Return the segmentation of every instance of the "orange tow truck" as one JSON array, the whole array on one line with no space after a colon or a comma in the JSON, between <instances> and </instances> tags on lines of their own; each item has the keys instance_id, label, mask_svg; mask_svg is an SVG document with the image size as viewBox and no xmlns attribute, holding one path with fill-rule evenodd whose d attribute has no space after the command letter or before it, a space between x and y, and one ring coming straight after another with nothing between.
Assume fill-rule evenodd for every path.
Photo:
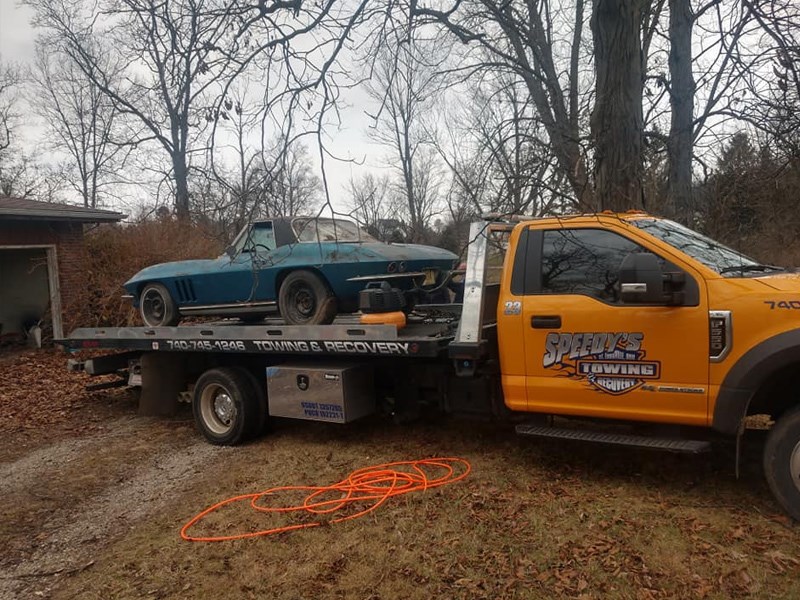
<instances>
[{"instance_id":1,"label":"orange tow truck","mask_svg":"<svg viewBox=\"0 0 800 600\"><path fill-rule=\"evenodd\" d=\"M198 428L212 444L235 444L261 433L268 419L279 417L344 423L377 412L412 418L427 404L449 413L481 414L514 422L518 434L701 453L720 435L741 439L748 415L766 415L773 423L764 448L764 472L774 496L789 515L800 518L800 275L751 259L677 223L637 212L472 223L467 251L462 303L414 306L403 329L391 324L363 324L357 316L340 316L332 325L290 326L275 318L248 324L234 320L166 328L77 329L59 343L68 349L105 348L120 352L72 364L92 374L120 373L120 385L141 385L140 412L171 412L180 398L191 403ZM609 432L609 425L626 425L624 432ZM569 426L578 417L581 427Z\"/></svg>"}]
</instances>

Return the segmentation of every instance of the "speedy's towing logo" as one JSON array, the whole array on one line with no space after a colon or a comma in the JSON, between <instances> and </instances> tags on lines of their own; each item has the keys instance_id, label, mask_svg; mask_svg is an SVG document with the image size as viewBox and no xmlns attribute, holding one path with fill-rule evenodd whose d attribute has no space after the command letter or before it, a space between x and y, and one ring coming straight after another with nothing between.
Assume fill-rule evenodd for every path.
<instances>
[{"instance_id":1,"label":"speedy's towing logo","mask_svg":"<svg viewBox=\"0 0 800 600\"><path fill-rule=\"evenodd\" d=\"M640 332L552 333L547 333L543 363L544 368L551 368L568 377L586 380L590 385L603 392L615 395L624 394L640 387L648 380L660 379L660 363L656 361L645 361L645 352L643 348L644 335Z\"/></svg>"}]
</instances>

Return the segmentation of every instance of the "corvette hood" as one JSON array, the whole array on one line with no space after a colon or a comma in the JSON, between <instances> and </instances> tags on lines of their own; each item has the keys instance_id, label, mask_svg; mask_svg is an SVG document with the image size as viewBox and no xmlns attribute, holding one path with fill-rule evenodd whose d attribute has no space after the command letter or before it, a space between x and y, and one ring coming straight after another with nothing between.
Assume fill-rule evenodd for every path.
<instances>
[{"instance_id":1,"label":"corvette hood","mask_svg":"<svg viewBox=\"0 0 800 600\"><path fill-rule=\"evenodd\" d=\"M220 266L220 259L199 259L197 260L187 260L157 264L145 268L140 271L124 284L126 286L132 283L143 280L157 280L167 278L195 275L218 270Z\"/></svg>"}]
</instances>

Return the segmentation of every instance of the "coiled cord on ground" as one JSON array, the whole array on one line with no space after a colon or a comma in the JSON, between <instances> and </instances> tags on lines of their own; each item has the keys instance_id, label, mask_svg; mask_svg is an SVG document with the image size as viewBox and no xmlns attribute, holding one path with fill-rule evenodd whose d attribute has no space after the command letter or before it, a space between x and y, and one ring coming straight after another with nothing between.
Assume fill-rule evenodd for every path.
<instances>
[{"instance_id":1,"label":"coiled cord on ground","mask_svg":"<svg viewBox=\"0 0 800 600\"><path fill-rule=\"evenodd\" d=\"M180 535L185 541L212 542L236 540L276 534L354 519L370 513L386 502L389 498L417 491L421 491L457 482L465 478L471 470L469 462L460 458L432 458L419 460L394 462L362 468L354 471L342 481L326 486L278 486L256 493L239 495L214 504L196 515L181 528ZM355 512L328 519L281 526L255 531L213 536L190 535L188 531L211 514L226 506L249 500L251 508L261 513L297 514L319 516L330 515L356 505L367 505ZM266 504L282 493L299 491L309 492L301 504L290 506L275 506Z\"/></svg>"}]
</instances>

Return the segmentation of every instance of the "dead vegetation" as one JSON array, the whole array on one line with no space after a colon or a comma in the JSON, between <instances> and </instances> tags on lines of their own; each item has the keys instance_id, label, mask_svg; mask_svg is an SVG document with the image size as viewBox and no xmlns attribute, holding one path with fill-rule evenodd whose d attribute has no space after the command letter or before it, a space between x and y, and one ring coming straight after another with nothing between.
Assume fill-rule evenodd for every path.
<instances>
[{"instance_id":1,"label":"dead vegetation","mask_svg":"<svg viewBox=\"0 0 800 600\"><path fill-rule=\"evenodd\" d=\"M458 421L400 427L379 419L346 426L280 421L270 434L246 446L230 449L211 447L196 434L186 406L175 419L136 418L134 395L121 391L86 394L55 380L63 354L23 354L11 359L15 376L30 383L3 393L3 409L23 416L54 412L31 427L8 427L2 444L0 534L0 597L90 598L546 598L707 598L758 597L795 598L800 596L800 537L770 496L759 469L761 433L753 432L747 443L741 481L733 478L733 448L724 445L705 458L518 439L507 426ZM337 481L355 468L384 462L435 456L462 456L473 464L471 476L456 485L394 499L364 519L261 539L209 544L182 542L178 530L194 513L226 497L285 484L325 484ZM215 524L220 530L265 527L265 522L246 511ZM48 364L51 381L34 394L27 392ZM3 381L10 379L9 360L0 359ZM82 377L68 375L73 385Z\"/></svg>"},{"instance_id":2,"label":"dead vegetation","mask_svg":"<svg viewBox=\"0 0 800 600\"><path fill-rule=\"evenodd\" d=\"M200 226L166 217L146 220L124 226L103 226L86 235L86 290L81 301L69 316L71 324L87 327L127 326L139 323L137 314L128 301L120 298L125 292L121 285L143 268L160 263L193 259L214 258L222 253L223 245L213 232Z\"/></svg>"}]
</instances>

